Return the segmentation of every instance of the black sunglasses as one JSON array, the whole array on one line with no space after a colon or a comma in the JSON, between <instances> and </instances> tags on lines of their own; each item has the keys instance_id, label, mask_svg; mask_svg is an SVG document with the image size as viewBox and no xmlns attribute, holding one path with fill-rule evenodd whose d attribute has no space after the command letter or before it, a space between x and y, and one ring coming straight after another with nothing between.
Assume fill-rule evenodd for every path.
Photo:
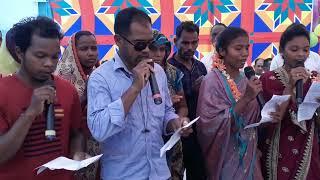
<instances>
[{"instance_id":1,"label":"black sunglasses","mask_svg":"<svg viewBox=\"0 0 320 180\"><path fill-rule=\"evenodd\" d=\"M118 35L121 37L129 43L135 47L133 48L137 51L140 51L144 50L147 46L150 48L151 48L151 43L152 45L153 41L146 42L142 41L134 43L133 43L125 37L120 34Z\"/></svg>"}]
</instances>

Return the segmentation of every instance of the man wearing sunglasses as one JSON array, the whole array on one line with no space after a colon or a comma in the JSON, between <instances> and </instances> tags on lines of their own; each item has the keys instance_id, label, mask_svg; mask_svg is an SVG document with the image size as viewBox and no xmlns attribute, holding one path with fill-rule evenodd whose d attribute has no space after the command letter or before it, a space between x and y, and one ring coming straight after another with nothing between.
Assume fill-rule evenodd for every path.
<instances>
[{"instance_id":1,"label":"man wearing sunglasses","mask_svg":"<svg viewBox=\"0 0 320 180\"><path fill-rule=\"evenodd\" d=\"M94 138L102 143L102 153L104 154L101 161L102 164L101 177L108 180L119 179L166 179L170 178L170 172L167 165L165 156L160 157L160 150L163 145L162 135L170 133L179 128L188 122L187 118L178 118L174 111L167 85L167 79L164 71L159 65L155 64L149 59L149 47L153 39L150 17L142 11L135 8L128 8L120 11L116 16L114 27L115 34L114 39L118 49L113 59L103 64L91 74L88 85L88 126ZM157 80L161 96L163 101L160 105L156 105L153 100L152 94L148 80L150 73L154 73ZM181 135L186 136L192 132L192 129L184 129Z\"/></svg>"}]
</instances>

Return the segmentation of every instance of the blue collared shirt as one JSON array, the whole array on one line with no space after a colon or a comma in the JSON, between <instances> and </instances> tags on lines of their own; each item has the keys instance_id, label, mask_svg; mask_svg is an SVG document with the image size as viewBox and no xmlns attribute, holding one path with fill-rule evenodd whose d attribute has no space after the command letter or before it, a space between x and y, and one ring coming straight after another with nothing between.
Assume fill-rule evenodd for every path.
<instances>
[{"instance_id":1,"label":"blue collared shirt","mask_svg":"<svg viewBox=\"0 0 320 180\"><path fill-rule=\"evenodd\" d=\"M165 134L166 126L169 121L178 117L172 105L167 84L166 74L159 65L155 64L155 74L163 102L159 105L154 104L149 83L143 88L131 107L127 115L125 114L123 104L121 97L133 83L133 75L126 67L117 52L114 59L104 63L91 74L88 84L88 126L94 138L101 143L103 156L101 160L102 170L102 178L108 180L136 179L139 180L149 179L151 180L155 179L160 180L170 178L170 172L167 165L165 155L160 159L160 149L163 145L162 135Z\"/></svg>"}]
</instances>

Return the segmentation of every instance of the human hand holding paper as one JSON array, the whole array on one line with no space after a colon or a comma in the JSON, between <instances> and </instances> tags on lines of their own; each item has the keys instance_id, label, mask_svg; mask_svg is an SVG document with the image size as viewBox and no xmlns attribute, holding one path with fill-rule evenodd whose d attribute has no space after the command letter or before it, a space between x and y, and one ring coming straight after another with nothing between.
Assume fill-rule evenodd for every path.
<instances>
[{"instance_id":1,"label":"human hand holding paper","mask_svg":"<svg viewBox=\"0 0 320 180\"><path fill-rule=\"evenodd\" d=\"M181 135L180 136L180 131L183 131L181 130L186 129L192 126L192 124L193 124L197 121L198 121L200 117L197 117L197 118L193 120L187 124L180 128L176 130L172 136L171 136L169 140L160 150L160 157L162 157L166 151L170 150L180 139Z\"/></svg>"},{"instance_id":2,"label":"human hand holding paper","mask_svg":"<svg viewBox=\"0 0 320 180\"><path fill-rule=\"evenodd\" d=\"M312 119L313 116L317 108L320 106L319 99L320 83L318 82L313 82L306 95L302 104L299 105L297 115L298 122L299 122Z\"/></svg>"},{"instance_id":3,"label":"human hand holding paper","mask_svg":"<svg viewBox=\"0 0 320 180\"><path fill-rule=\"evenodd\" d=\"M260 122L251 124L246 126L244 129L255 127L259 126L260 124L268 122L272 122L273 120L272 113L276 112L277 109L276 108L282 104L289 100L290 96L291 95L273 95L271 99L267 102L261 111L261 118Z\"/></svg>"},{"instance_id":4,"label":"human hand holding paper","mask_svg":"<svg viewBox=\"0 0 320 180\"><path fill-rule=\"evenodd\" d=\"M39 174L48 168L51 170L59 169L63 169L72 171L76 171L82 168L86 167L91 164L99 160L102 156L102 154L96 156L80 161L78 161L66 158L61 156L35 169L38 169L37 174Z\"/></svg>"}]
</instances>

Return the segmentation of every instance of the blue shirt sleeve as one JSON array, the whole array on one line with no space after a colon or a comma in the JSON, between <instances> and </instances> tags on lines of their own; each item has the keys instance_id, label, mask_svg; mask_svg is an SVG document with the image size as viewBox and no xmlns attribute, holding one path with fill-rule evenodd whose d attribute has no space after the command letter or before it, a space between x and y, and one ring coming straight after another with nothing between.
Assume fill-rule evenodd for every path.
<instances>
[{"instance_id":1,"label":"blue shirt sleeve","mask_svg":"<svg viewBox=\"0 0 320 180\"><path fill-rule=\"evenodd\" d=\"M125 114L123 104L121 97L113 101L112 102L112 98L108 83L101 74L94 73L89 77L88 88L88 110L87 115L88 119L87 122L92 135L97 141L101 142L105 140L109 137L123 130L125 126Z\"/></svg>"},{"instance_id":2,"label":"blue shirt sleeve","mask_svg":"<svg viewBox=\"0 0 320 180\"><path fill-rule=\"evenodd\" d=\"M164 82L165 104L165 109L164 126L164 131L163 133L164 135L168 135L172 133L173 132L168 132L166 131L168 123L172 120L173 120L179 117L178 116L175 112L175 108L174 110L173 105L171 100L171 96L169 92L168 86L167 79L165 75L165 73L163 73L165 77L162 79L164 79L163 84Z\"/></svg>"}]
</instances>

